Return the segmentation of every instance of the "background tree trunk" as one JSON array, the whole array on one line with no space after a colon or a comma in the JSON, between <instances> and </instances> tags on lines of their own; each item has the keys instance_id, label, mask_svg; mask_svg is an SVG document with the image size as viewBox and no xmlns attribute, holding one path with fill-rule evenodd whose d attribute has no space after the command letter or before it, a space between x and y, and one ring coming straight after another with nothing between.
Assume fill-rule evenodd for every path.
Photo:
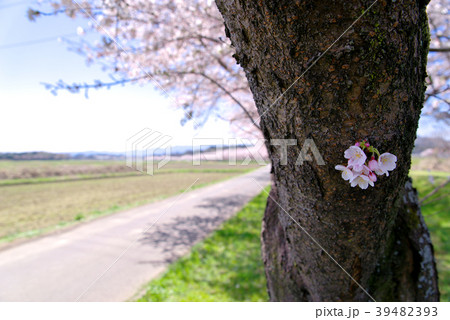
<instances>
[{"instance_id":1,"label":"background tree trunk","mask_svg":"<svg viewBox=\"0 0 450 320\"><path fill-rule=\"evenodd\" d=\"M261 127L266 139L297 139L298 146L288 146L288 165L281 165L280 153L276 146L267 144L273 168L274 185L267 205L263 226L263 254L270 296L273 301L369 301L370 297L326 254L325 250L378 301L438 301L439 295L432 245L417 203L417 197L407 177L419 118L424 98L427 53L429 40L426 13L426 1L408 0L393 1L379 0L352 26L351 26L374 1L215 0L225 20L226 31L236 49L235 59L245 70L261 119ZM398 158L397 167L389 177L381 177L371 189L350 188L333 166L344 163L343 151L361 139L366 139L381 151L395 154ZM295 164L305 139L313 139L327 164L321 166L313 161L306 161L300 166ZM291 219L289 214L322 246L323 250ZM321 58L317 60L344 32L343 36ZM292 87L289 86L304 73ZM285 91L284 95L272 105Z\"/></svg>"}]
</instances>

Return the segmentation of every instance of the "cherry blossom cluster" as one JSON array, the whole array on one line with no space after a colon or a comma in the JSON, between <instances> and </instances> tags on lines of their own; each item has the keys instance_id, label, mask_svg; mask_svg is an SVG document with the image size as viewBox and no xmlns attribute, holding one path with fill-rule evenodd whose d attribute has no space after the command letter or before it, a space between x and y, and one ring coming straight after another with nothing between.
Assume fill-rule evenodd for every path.
<instances>
[{"instance_id":1,"label":"cherry blossom cluster","mask_svg":"<svg viewBox=\"0 0 450 320\"><path fill-rule=\"evenodd\" d=\"M125 1L111 0L39 0L42 11L63 12L72 18L86 18L89 22L87 26L78 30L79 34L87 37L68 41L68 45L75 51L84 54L88 63L97 62L107 71L113 74L114 83L120 83L119 79L127 79L134 83L150 83L165 94L176 108L181 108L184 112L183 125L191 118L195 119L195 126L201 124L212 114L217 114L224 119L229 119L233 129L239 131L241 127L248 127L249 116L258 120L258 113L243 68L237 65L234 57L235 49L226 35L222 16L213 0L129 0ZM74 92L83 87L83 83L72 84L61 82L54 85L50 84L46 87L56 93L59 89L70 88ZM90 41L89 36L91 32L99 33L106 41ZM30 19L35 20L35 10L30 11ZM110 42L109 36L113 36L119 45ZM254 130L251 132L252 138L261 134ZM97 85L107 84L99 81Z\"/></svg>"},{"instance_id":2,"label":"cherry blossom cluster","mask_svg":"<svg viewBox=\"0 0 450 320\"><path fill-rule=\"evenodd\" d=\"M357 185L362 189L367 189L369 185L374 186L374 184L377 180L377 175L384 175L389 176L389 172L396 168L397 157L393 154L387 153L380 154L378 150L372 146L365 140L363 140L350 147L344 152L344 157L349 160L347 166L338 165L334 168L337 170L342 171L342 178L345 180L350 182L351 187L355 187ZM371 156L369 160L367 153Z\"/></svg>"}]
</instances>

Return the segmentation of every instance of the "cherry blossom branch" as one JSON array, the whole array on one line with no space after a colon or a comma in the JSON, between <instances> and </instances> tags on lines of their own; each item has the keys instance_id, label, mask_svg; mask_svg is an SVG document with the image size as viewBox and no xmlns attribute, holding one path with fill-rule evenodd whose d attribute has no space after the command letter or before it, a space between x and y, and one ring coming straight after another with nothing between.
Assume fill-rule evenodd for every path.
<instances>
[{"instance_id":1,"label":"cherry blossom branch","mask_svg":"<svg viewBox=\"0 0 450 320\"><path fill-rule=\"evenodd\" d=\"M429 193L423 198L419 201L420 206L421 205L428 199L435 194L440 190L446 186L446 185L450 183L450 178L449 176L445 182L444 180L444 182ZM432 201L432 200L428 202L428 203Z\"/></svg>"},{"instance_id":2,"label":"cherry blossom branch","mask_svg":"<svg viewBox=\"0 0 450 320\"><path fill-rule=\"evenodd\" d=\"M88 90L91 89L109 88L113 86L122 85L135 82L149 78L148 75L144 75L144 76L132 78L127 78L119 80L115 80L110 82L105 82L98 80L94 81L94 83L77 83L69 84L61 80L55 84L43 83L46 89L50 90L52 94L56 95L58 90L66 90L72 93L78 93L82 90L85 90L85 96L88 97ZM185 72L183 74L196 74L201 76L210 81L215 85L234 101L244 112L246 118L247 118L260 130L261 130L259 126L254 122L254 119L249 112L237 98L228 90L215 80L203 73ZM197 85L196 89L192 94L193 100L190 104L194 104L197 98L197 92L200 85ZM236 118L230 120L232 121L239 120ZM177 72L178 75L182 72ZM213 100L217 102L217 99Z\"/></svg>"},{"instance_id":3,"label":"cherry blossom branch","mask_svg":"<svg viewBox=\"0 0 450 320\"><path fill-rule=\"evenodd\" d=\"M29 8L27 11L27 16L30 21L34 21L37 17L44 16L56 16L56 15L65 13L69 16L71 16L77 12L81 11L86 10L90 11L92 15L104 14L104 10L107 9L115 9L112 7L93 7L79 8L73 7L75 8L71 8L65 7L67 8L63 8L50 12L46 12Z\"/></svg>"},{"instance_id":4,"label":"cherry blossom branch","mask_svg":"<svg viewBox=\"0 0 450 320\"><path fill-rule=\"evenodd\" d=\"M58 90L66 90L72 93L77 93L81 90L86 90L86 98L88 89L98 89L106 87L108 89L113 86L119 85L123 85L127 83L131 83L148 78L148 75L139 77L133 78L127 78L119 80L115 80L110 82L103 82L99 80L95 80L94 83L89 84L87 83L77 83L69 84L61 80L54 84L46 83L42 83L48 91L49 89L52 94L56 95Z\"/></svg>"},{"instance_id":5,"label":"cherry blossom branch","mask_svg":"<svg viewBox=\"0 0 450 320\"><path fill-rule=\"evenodd\" d=\"M445 47L441 48L429 48L429 51L432 52L450 52L450 47Z\"/></svg>"},{"instance_id":6,"label":"cherry blossom branch","mask_svg":"<svg viewBox=\"0 0 450 320\"><path fill-rule=\"evenodd\" d=\"M438 197L425 202L425 203L422 204L422 206L427 205L431 203L439 201L448 197L449 197L450 193L444 193L444 194Z\"/></svg>"},{"instance_id":7,"label":"cherry blossom branch","mask_svg":"<svg viewBox=\"0 0 450 320\"><path fill-rule=\"evenodd\" d=\"M261 130L260 126L256 123L254 119L249 112L238 99L234 97L234 95L214 79L210 77L204 73L195 73L193 74L198 74L204 77L210 81L214 84L219 88L235 102L242 110L255 127L259 130Z\"/></svg>"}]
</instances>

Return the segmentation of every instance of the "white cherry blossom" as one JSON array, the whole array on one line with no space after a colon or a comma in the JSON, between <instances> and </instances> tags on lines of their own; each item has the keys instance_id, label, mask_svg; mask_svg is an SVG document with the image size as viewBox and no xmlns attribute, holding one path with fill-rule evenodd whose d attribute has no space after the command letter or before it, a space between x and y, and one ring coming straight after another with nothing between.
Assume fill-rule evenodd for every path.
<instances>
[{"instance_id":1,"label":"white cherry blossom","mask_svg":"<svg viewBox=\"0 0 450 320\"><path fill-rule=\"evenodd\" d=\"M389 176L389 175L388 171L392 171L396 168L396 164L397 158L395 155L388 153L384 153L379 156L378 161L378 165L380 169L381 172L387 176Z\"/></svg>"},{"instance_id":2,"label":"white cherry blossom","mask_svg":"<svg viewBox=\"0 0 450 320\"><path fill-rule=\"evenodd\" d=\"M343 171L342 172L342 178L345 180L349 180L353 179L353 174L352 170L347 167L346 167L342 165L338 165L334 168L337 170Z\"/></svg>"},{"instance_id":3,"label":"white cherry blossom","mask_svg":"<svg viewBox=\"0 0 450 320\"><path fill-rule=\"evenodd\" d=\"M361 174L354 177L351 181L351 187L355 187L357 185L362 189L367 189L369 184L372 186L374 186L374 185L373 181L370 180L368 176L364 175Z\"/></svg>"},{"instance_id":4,"label":"white cherry blossom","mask_svg":"<svg viewBox=\"0 0 450 320\"><path fill-rule=\"evenodd\" d=\"M348 164L356 167L364 165L365 161L366 161L367 157L364 152L360 147L355 146L351 146L351 147L346 150L345 149L344 156L347 160L348 158Z\"/></svg>"}]
</instances>

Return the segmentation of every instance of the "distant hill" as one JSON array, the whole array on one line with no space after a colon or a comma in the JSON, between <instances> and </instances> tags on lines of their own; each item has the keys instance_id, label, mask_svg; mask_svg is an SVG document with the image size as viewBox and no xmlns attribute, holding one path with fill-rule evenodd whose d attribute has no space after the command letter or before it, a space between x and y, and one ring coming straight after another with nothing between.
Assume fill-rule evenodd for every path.
<instances>
[{"instance_id":1,"label":"distant hill","mask_svg":"<svg viewBox=\"0 0 450 320\"><path fill-rule=\"evenodd\" d=\"M61 160L70 159L70 156L68 154L43 152L37 151L38 152L34 152L12 153L0 153L0 160Z\"/></svg>"},{"instance_id":2,"label":"distant hill","mask_svg":"<svg viewBox=\"0 0 450 320\"><path fill-rule=\"evenodd\" d=\"M0 153L0 160L64 160L68 159L85 160L124 160L126 156L126 152L89 151L66 153L54 153L37 151L35 152L11 153ZM213 145L211 146L202 146L198 147L186 146L173 146L171 149L171 156L178 157L190 155L201 150L202 155L204 153L213 152L218 148L226 150L230 147L226 146L222 146L218 147ZM147 150L153 153L154 156L161 156L165 155L165 150L158 149L154 150ZM236 149L245 148L245 146L238 145Z\"/></svg>"},{"instance_id":3,"label":"distant hill","mask_svg":"<svg viewBox=\"0 0 450 320\"><path fill-rule=\"evenodd\" d=\"M85 151L87 152L79 152L69 153L70 157L70 159L85 160L121 160L125 159L125 153L109 152L108 152L107 152Z\"/></svg>"},{"instance_id":4,"label":"distant hill","mask_svg":"<svg viewBox=\"0 0 450 320\"><path fill-rule=\"evenodd\" d=\"M420 155L424 156L431 155L446 157L450 157L450 142L442 138L438 137L435 138L431 137L418 137L415 142L415 146L413 150L413 155Z\"/></svg>"}]
</instances>

